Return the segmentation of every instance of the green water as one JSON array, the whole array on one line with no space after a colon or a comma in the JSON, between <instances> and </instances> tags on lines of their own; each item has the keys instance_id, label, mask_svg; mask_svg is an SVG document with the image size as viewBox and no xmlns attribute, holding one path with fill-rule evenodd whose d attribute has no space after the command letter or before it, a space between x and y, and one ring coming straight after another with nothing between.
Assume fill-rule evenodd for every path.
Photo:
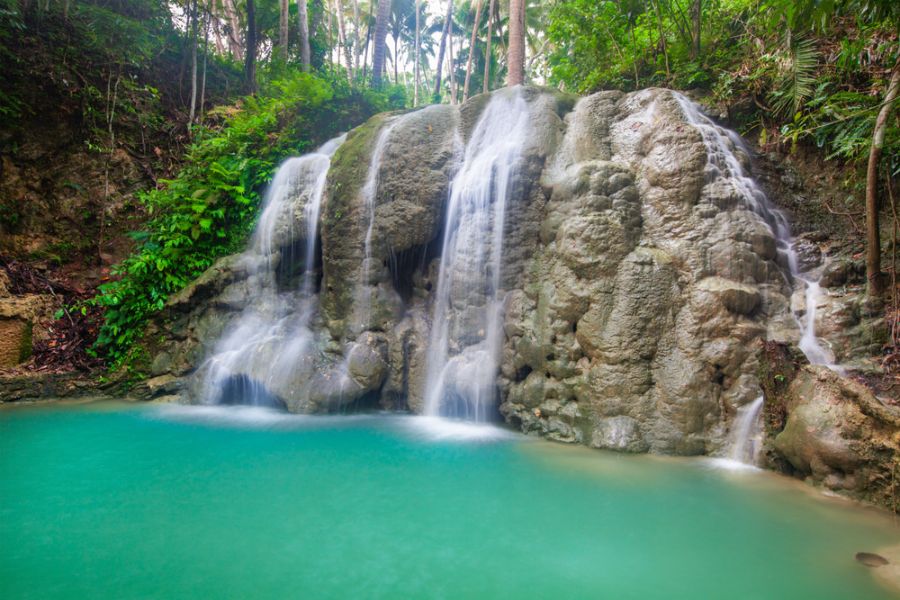
<instances>
[{"instance_id":1,"label":"green water","mask_svg":"<svg viewBox=\"0 0 900 600\"><path fill-rule=\"evenodd\" d=\"M167 598L458 598L873 599L890 597L854 559L854 552L900 543L900 536L889 519L836 501L820 498L781 478L758 472L729 472L700 461L631 457L565 447L484 430L428 428L422 418L378 416L338 418L290 417L245 410L90 405L78 407L0 409L0 598Z\"/></svg>"}]
</instances>

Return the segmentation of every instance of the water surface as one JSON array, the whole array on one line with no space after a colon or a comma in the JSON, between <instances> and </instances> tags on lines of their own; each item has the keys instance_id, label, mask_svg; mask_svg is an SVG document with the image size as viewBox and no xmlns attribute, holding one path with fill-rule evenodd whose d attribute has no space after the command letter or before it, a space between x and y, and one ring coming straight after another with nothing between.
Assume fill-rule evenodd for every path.
<instances>
[{"instance_id":1,"label":"water surface","mask_svg":"<svg viewBox=\"0 0 900 600\"><path fill-rule=\"evenodd\" d=\"M623 456L540 442L489 427L451 426L434 419L378 415L334 418L288 416L259 409L99 405L0 409L0 598L581 598L878 599L891 597L853 557L856 552L898 543L900 534L884 515L804 492L802 487L768 473L724 470L710 462Z\"/></svg>"}]
</instances>

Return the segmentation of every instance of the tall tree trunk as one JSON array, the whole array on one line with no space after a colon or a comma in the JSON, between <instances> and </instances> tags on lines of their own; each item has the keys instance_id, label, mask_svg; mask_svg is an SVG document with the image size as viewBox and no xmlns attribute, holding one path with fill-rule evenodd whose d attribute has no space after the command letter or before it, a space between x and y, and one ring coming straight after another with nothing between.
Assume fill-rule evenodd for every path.
<instances>
[{"instance_id":1,"label":"tall tree trunk","mask_svg":"<svg viewBox=\"0 0 900 600\"><path fill-rule=\"evenodd\" d=\"M290 0L279 0L280 6L279 29L279 41L278 39L279 52L283 60L287 62L288 56L289 12L289 4Z\"/></svg>"},{"instance_id":2,"label":"tall tree trunk","mask_svg":"<svg viewBox=\"0 0 900 600\"><path fill-rule=\"evenodd\" d=\"M472 31L470 39L469 52L466 68L466 72L464 84L463 97L463 101L467 100L469 96L469 89L472 63L475 52L475 46L477 39L477 33L480 23L482 3L482 0L477 0L476 7L476 12L474 22L472 26Z\"/></svg>"},{"instance_id":3,"label":"tall tree trunk","mask_svg":"<svg viewBox=\"0 0 900 600\"><path fill-rule=\"evenodd\" d=\"M420 31L421 31L420 16L420 12L421 0L416 0L415 5L415 25L416 29L415 34L415 46L414 50L415 54L414 59L414 69L415 73L414 78L415 87L414 92L414 107L418 107L419 97L420 52L421 48Z\"/></svg>"},{"instance_id":4,"label":"tall tree trunk","mask_svg":"<svg viewBox=\"0 0 900 600\"><path fill-rule=\"evenodd\" d=\"M632 49L634 53L632 62L635 80L635 89L638 89L640 85L639 80L638 59L640 55L636 40L634 28L634 21L630 19L629 24L630 33L632 41Z\"/></svg>"},{"instance_id":5,"label":"tall tree trunk","mask_svg":"<svg viewBox=\"0 0 900 600\"><path fill-rule=\"evenodd\" d=\"M394 83L396 86L399 82L398 68L399 58L399 31L397 36L393 36L393 42L394 50L392 60L394 71Z\"/></svg>"},{"instance_id":6,"label":"tall tree trunk","mask_svg":"<svg viewBox=\"0 0 900 600\"><path fill-rule=\"evenodd\" d=\"M307 0L297 0L299 27L299 40L302 70L309 71L311 63L310 38L308 15Z\"/></svg>"},{"instance_id":7,"label":"tall tree trunk","mask_svg":"<svg viewBox=\"0 0 900 600\"><path fill-rule=\"evenodd\" d=\"M391 7L391 0L378 0L375 29L373 56L373 83L374 87L380 87L383 74L385 70L386 39Z\"/></svg>"},{"instance_id":8,"label":"tall tree trunk","mask_svg":"<svg viewBox=\"0 0 900 600\"><path fill-rule=\"evenodd\" d=\"M440 94L442 74L442 64L444 57L446 47L447 37L452 16L452 12L453 0L448 0L448 7L445 22L443 27L436 67L436 74L434 92L434 102L440 102Z\"/></svg>"},{"instance_id":9,"label":"tall tree trunk","mask_svg":"<svg viewBox=\"0 0 900 600\"><path fill-rule=\"evenodd\" d=\"M660 0L655 0L654 4L658 27L658 30L660 38L661 49L663 53L666 71L666 80L669 81L671 77L670 67L665 34L663 27L663 22L661 13Z\"/></svg>"},{"instance_id":10,"label":"tall tree trunk","mask_svg":"<svg viewBox=\"0 0 900 600\"><path fill-rule=\"evenodd\" d=\"M485 59L485 64L483 86L483 93L488 93L490 86L490 66L492 58L492 45L493 23L493 15L495 8L496 0L491 0L489 5L488 18L488 26Z\"/></svg>"},{"instance_id":11,"label":"tall tree trunk","mask_svg":"<svg viewBox=\"0 0 900 600\"><path fill-rule=\"evenodd\" d=\"M358 71L361 52L360 51L361 44L360 43L360 32L361 22L359 4L358 0L352 0L352 4L354 19L353 51L353 67L355 72Z\"/></svg>"},{"instance_id":12,"label":"tall tree trunk","mask_svg":"<svg viewBox=\"0 0 900 600\"><path fill-rule=\"evenodd\" d=\"M205 25L203 61L201 83L200 89L199 112L198 122L202 122L203 118L205 103L205 96L207 76L207 66L209 50L209 37L210 23L212 16L211 10L212 8L210 1L207 6Z\"/></svg>"},{"instance_id":13,"label":"tall tree trunk","mask_svg":"<svg viewBox=\"0 0 900 600\"><path fill-rule=\"evenodd\" d=\"M334 52L332 14L330 3L322 8L326 14L326 25L328 41L328 53L330 70L332 77L334 74Z\"/></svg>"},{"instance_id":14,"label":"tall tree trunk","mask_svg":"<svg viewBox=\"0 0 900 600\"><path fill-rule=\"evenodd\" d=\"M346 64L348 83L353 87L353 70L352 53L347 41L345 30L343 11L343 6L341 0L335 0L334 5L335 14L338 24L339 44L343 50ZM338 55L340 59L340 50Z\"/></svg>"},{"instance_id":15,"label":"tall tree trunk","mask_svg":"<svg viewBox=\"0 0 900 600\"><path fill-rule=\"evenodd\" d=\"M448 72L450 84L450 104L453 105L457 104L457 85L455 73L455 69L453 45L453 29L452 18L449 25L448 40Z\"/></svg>"},{"instance_id":16,"label":"tall tree trunk","mask_svg":"<svg viewBox=\"0 0 900 600\"><path fill-rule=\"evenodd\" d=\"M508 30L509 39L508 44L508 64L507 85L512 86L524 84L524 64L525 54L524 23L525 11L524 0L510 0L510 10Z\"/></svg>"},{"instance_id":17,"label":"tall tree trunk","mask_svg":"<svg viewBox=\"0 0 900 600\"><path fill-rule=\"evenodd\" d=\"M197 53L198 39L198 11L197 0L192 0L190 7L191 33L191 91L189 113L189 118L187 128L189 136L191 135L192 126L195 117L198 88L198 57Z\"/></svg>"},{"instance_id":18,"label":"tall tree trunk","mask_svg":"<svg viewBox=\"0 0 900 600\"><path fill-rule=\"evenodd\" d=\"M866 244L866 257L867 295L871 298L879 297L883 294L884 288L882 279L880 262L881 256L880 233L877 192L878 178L878 167L883 148L886 129L892 106L896 99L900 88L900 57L893 68L884 101L876 119L868 162L866 192L866 223L867 227Z\"/></svg>"},{"instance_id":19,"label":"tall tree trunk","mask_svg":"<svg viewBox=\"0 0 900 600\"><path fill-rule=\"evenodd\" d=\"M256 64L257 42L256 22L255 13L255 0L247 0L247 20L246 43L246 52L244 73L245 75L245 89L248 94L256 94Z\"/></svg>"},{"instance_id":20,"label":"tall tree trunk","mask_svg":"<svg viewBox=\"0 0 900 600\"><path fill-rule=\"evenodd\" d=\"M215 47L217 54L224 55L226 51L225 42L227 39L227 33L217 17L214 22L213 29L215 35L213 36Z\"/></svg>"},{"instance_id":21,"label":"tall tree trunk","mask_svg":"<svg viewBox=\"0 0 900 600\"><path fill-rule=\"evenodd\" d=\"M244 59L244 47L242 43L240 34L241 30L239 17L233 0L223 0L223 8L225 12L229 31L227 39L230 50L235 61L242 62Z\"/></svg>"},{"instance_id":22,"label":"tall tree trunk","mask_svg":"<svg viewBox=\"0 0 900 600\"><path fill-rule=\"evenodd\" d=\"M366 38L363 56L363 80L367 82L368 64L368 54L371 43L373 12L374 3L370 1L369 9L370 7L366 30Z\"/></svg>"},{"instance_id":23,"label":"tall tree trunk","mask_svg":"<svg viewBox=\"0 0 900 600\"><path fill-rule=\"evenodd\" d=\"M692 26L691 30L692 38L691 57L696 59L700 57L701 45L701 15L702 13L701 0L693 0L691 6L691 14Z\"/></svg>"}]
</instances>

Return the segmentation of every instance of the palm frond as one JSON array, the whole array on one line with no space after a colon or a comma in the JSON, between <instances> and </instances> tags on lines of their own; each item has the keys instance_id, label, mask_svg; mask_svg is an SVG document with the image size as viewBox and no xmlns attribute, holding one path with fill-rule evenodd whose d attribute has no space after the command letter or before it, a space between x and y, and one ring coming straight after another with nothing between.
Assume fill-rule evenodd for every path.
<instances>
[{"instance_id":1,"label":"palm frond","mask_svg":"<svg viewBox=\"0 0 900 600\"><path fill-rule=\"evenodd\" d=\"M816 49L813 40L806 38L795 38L781 69L781 76L777 84L776 89L771 95L772 106L776 112L783 116L798 112L806 100L813 96L816 83L815 73L819 58L819 53Z\"/></svg>"}]
</instances>

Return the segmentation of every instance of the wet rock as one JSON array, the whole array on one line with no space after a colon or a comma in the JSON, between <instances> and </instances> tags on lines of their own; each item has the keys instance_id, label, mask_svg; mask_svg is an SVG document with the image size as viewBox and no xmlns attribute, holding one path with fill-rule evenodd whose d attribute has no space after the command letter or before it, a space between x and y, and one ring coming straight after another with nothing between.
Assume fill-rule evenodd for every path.
<instances>
[{"instance_id":1,"label":"wet rock","mask_svg":"<svg viewBox=\"0 0 900 600\"><path fill-rule=\"evenodd\" d=\"M900 425L900 411L882 404L867 388L824 367L807 365L799 370L787 390L777 401L786 415L783 428L774 438L772 448L776 457L786 460L794 472L830 489L879 504L887 504L892 497L891 481L894 468L893 456L900 450L895 432Z\"/></svg>"},{"instance_id":2,"label":"wet rock","mask_svg":"<svg viewBox=\"0 0 900 600\"><path fill-rule=\"evenodd\" d=\"M379 388L387 375L388 368L387 359L387 350L385 340L371 333L365 333L353 345L348 354L348 371L353 380L365 391L372 391Z\"/></svg>"},{"instance_id":3,"label":"wet rock","mask_svg":"<svg viewBox=\"0 0 900 600\"><path fill-rule=\"evenodd\" d=\"M637 453L647 451L648 446L641 437L640 426L635 419L625 416L619 416L602 419L598 422L592 434L590 445L595 448Z\"/></svg>"},{"instance_id":4,"label":"wet rock","mask_svg":"<svg viewBox=\"0 0 900 600\"><path fill-rule=\"evenodd\" d=\"M798 268L801 273L805 273L813 270L821 266L823 259L823 254L818 244L812 238L817 236L800 236L795 240L794 247L798 263Z\"/></svg>"},{"instance_id":5,"label":"wet rock","mask_svg":"<svg viewBox=\"0 0 900 600\"><path fill-rule=\"evenodd\" d=\"M716 296L728 310L741 315L750 315L758 308L761 302L761 295L757 288L718 277L710 277L704 279L697 284L698 288Z\"/></svg>"},{"instance_id":6,"label":"wet rock","mask_svg":"<svg viewBox=\"0 0 900 600\"><path fill-rule=\"evenodd\" d=\"M859 552L855 554L855 559L862 564L868 567L875 568L888 565L889 561L884 557L878 554L867 552Z\"/></svg>"}]
</instances>

